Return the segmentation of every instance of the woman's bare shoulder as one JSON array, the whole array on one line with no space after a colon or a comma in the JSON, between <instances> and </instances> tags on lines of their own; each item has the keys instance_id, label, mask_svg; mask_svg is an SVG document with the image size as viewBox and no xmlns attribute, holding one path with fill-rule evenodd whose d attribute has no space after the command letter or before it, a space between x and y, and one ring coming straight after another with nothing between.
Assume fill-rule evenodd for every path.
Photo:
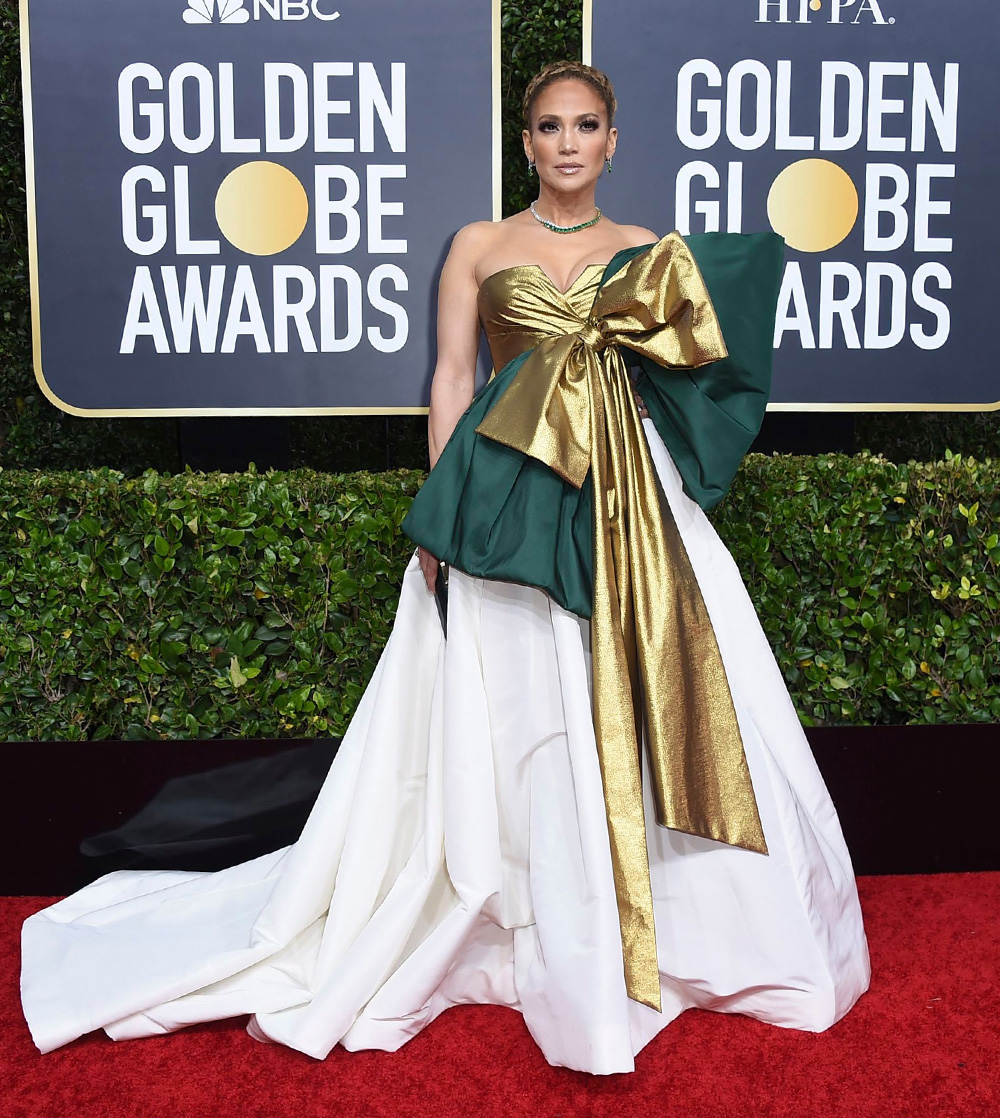
<instances>
[{"instance_id":1,"label":"woman's bare shoulder","mask_svg":"<svg viewBox=\"0 0 1000 1118\"><path fill-rule=\"evenodd\" d=\"M464 254L479 255L490 248L504 236L507 221L498 221L483 220L473 222L461 227L454 235L451 251Z\"/></svg>"},{"instance_id":2,"label":"woman's bare shoulder","mask_svg":"<svg viewBox=\"0 0 1000 1118\"><path fill-rule=\"evenodd\" d=\"M450 255L459 259L464 267L469 267L478 274L491 271L498 263L502 265L512 257L519 262L532 253L525 243L525 233L530 233L537 227L533 221L529 223L524 220L524 213L518 213L498 221L481 221L473 222L459 229L453 240Z\"/></svg>"},{"instance_id":3,"label":"woman's bare shoulder","mask_svg":"<svg viewBox=\"0 0 1000 1118\"><path fill-rule=\"evenodd\" d=\"M629 225L619 224L618 228L625 242L623 247L636 247L656 242L660 239L659 235L648 228L636 225Z\"/></svg>"},{"instance_id":4,"label":"woman's bare shoulder","mask_svg":"<svg viewBox=\"0 0 1000 1118\"><path fill-rule=\"evenodd\" d=\"M448 256L448 264L453 268L475 273L479 263L491 250L502 235L501 230L504 222L483 220L469 223L458 230L453 237Z\"/></svg>"}]
</instances>

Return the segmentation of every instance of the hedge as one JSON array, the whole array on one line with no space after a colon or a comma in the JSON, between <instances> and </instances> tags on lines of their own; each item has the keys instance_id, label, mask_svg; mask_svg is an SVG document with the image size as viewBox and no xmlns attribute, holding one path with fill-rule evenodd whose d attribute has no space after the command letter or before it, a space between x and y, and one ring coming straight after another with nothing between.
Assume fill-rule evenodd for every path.
<instances>
[{"instance_id":1,"label":"hedge","mask_svg":"<svg viewBox=\"0 0 1000 1118\"><path fill-rule=\"evenodd\" d=\"M0 473L0 592L0 738L17 739L181 738L310 736L341 732L386 640L408 546L397 529L420 482L417 474L328 476L314 473L161 476L151 472L129 481L113 470L80 474Z\"/></svg>"},{"instance_id":2,"label":"hedge","mask_svg":"<svg viewBox=\"0 0 1000 1118\"><path fill-rule=\"evenodd\" d=\"M0 471L0 737L6 740L321 736L342 734L390 629L401 573L412 548L397 528L422 478L416 471L334 476L308 472L126 477L107 469L81 474ZM750 457L713 521L736 558L805 724L961 723L1000 720L1000 542L1000 464L953 457L935 465L897 465L875 456Z\"/></svg>"},{"instance_id":3,"label":"hedge","mask_svg":"<svg viewBox=\"0 0 1000 1118\"><path fill-rule=\"evenodd\" d=\"M58 469L113 466L133 476L150 467L174 472L180 466L176 422L169 418L87 419L65 415L47 402L36 387L31 367L27 269L27 245L17 0L0 0L0 327L0 462L8 467ZM520 139L520 103L527 79L549 60L580 55L581 8L578 0L502 0L502 62L504 214L521 210L534 195L537 182L527 175ZM387 465L422 467L426 461L425 425L421 417L331 417L292 418L289 422L292 464L332 470L381 469ZM855 421L856 442L898 460L939 457L946 447L964 453L1000 456L1000 412L978 414L932 413L859 415Z\"/></svg>"}]
</instances>

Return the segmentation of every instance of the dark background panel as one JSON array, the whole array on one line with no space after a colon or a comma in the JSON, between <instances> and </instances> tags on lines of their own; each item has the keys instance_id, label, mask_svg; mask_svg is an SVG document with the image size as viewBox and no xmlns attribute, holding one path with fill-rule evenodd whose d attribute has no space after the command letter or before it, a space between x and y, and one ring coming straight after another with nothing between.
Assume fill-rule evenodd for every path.
<instances>
[{"instance_id":1,"label":"dark background panel","mask_svg":"<svg viewBox=\"0 0 1000 1118\"><path fill-rule=\"evenodd\" d=\"M922 350L908 336L891 350L849 350L835 325L833 348L803 350L796 337L787 335L775 359L773 402L812 403L986 404L1000 401L1000 385L987 326L1000 294L1000 278L991 264L1000 249L1000 225L991 219L1000 178L1000 119L996 112L995 43L1000 32L1000 6L957 0L944 12L938 0L879 0L885 24L873 23L871 5L843 8L841 24L830 24L831 3L809 13L809 24L760 23L758 0L593 0L593 60L614 80L618 102L619 143L612 176L602 186L602 204L612 216L648 225L662 234L674 226L675 178L680 167L692 160L707 161L724 175L731 160L744 164L743 232L769 228L766 204L770 185L782 169L804 158L832 160L850 174L859 192L862 207L856 226L843 242L821 254L787 251L787 260L800 265L815 329L821 263L848 262L865 271L867 262L889 262L902 268L908 279L924 262L941 262L952 272L953 288L939 294L951 312L951 334L942 349ZM859 145L847 151L818 150L821 66L824 61L848 61L864 73L867 111L871 62L908 62L911 77L886 77L883 97L903 100L907 110L883 117L887 136L909 136L913 64L926 61L940 91L946 62L960 64L957 152L943 152L929 124L925 152L867 150L867 123ZM897 251L865 251L863 238L866 165L895 163L910 177L910 236ZM762 62L772 73L770 137L758 150L741 150L726 139L726 75L735 63L748 59ZM723 72L721 90L696 80L695 95L722 102L722 139L705 150L688 149L677 135L678 72L686 61L708 59ZM953 237L953 252L914 251L912 218L916 168L919 163L955 164L955 179L936 181L931 197L951 201L951 215L931 218L930 235ZM775 135L778 61L791 62L789 113L792 134L818 136L814 150L777 150ZM907 324L931 321L908 297ZM702 231L704 218L694 215L691 232ZM702 195L726 202L724 189ZM790 0L789 11L797 19L800 2ZM855 317L863 326L865 295ZM772 21L780 9L773 3L769 9Z\"/></svg>"},{"instance_id":2,"label":"dark background panel","mask_svg":"<svg viewBox=\"0 0 1000 1118\"><path fill-rule=\"evenodd\" d=\"M178 846L177 863L187 869L214 869L294 842L336 747L336 741L177 741L160 743L109 742L86 745L48 742L8 743L4 748L8 801L0 820L0 845L9 855L0 865L0 895L63 895L121 862L82 857L80 841L120 827L171 780L193 774L209 774L180 791L199 792L204 805L206 787L218 819L231 807L234 823L201 829L201 850ZM807 735L838 812L858 874L919 873L1000 870L1000 829L996 824L996 789L1000 784L1000 727L990 725L810 728ZM186 820L176 798L165 809L178 833L183 834ZM266 810L260 810L261 790L268 783L282 791L271 796Z\"/></svg>"},{"instance_id":3,"label":"dark background panel","mask_svg":"<svg viewBox=\"0 0 1000 1118\"><path fill-rule=\"evenodd\" d=\"M460 226L493 214L491 0L433 0L430 9L381 0L346 7L334 22L251 20L243 25L188 25L182 20L183 0L136 5L132 0L30 0L29 13L42 369L54 394L77 408L119 411L126 409L241 408L419 407L426 403L432 365L435 282L451 237ZM250 266L270 334L272 270L274 264L302 265L315 273L324 264L349 265L365 283L373 267L391 263L406 273L407 289L388 296L406 308L409 337L401 350L382 354L363 337L354 350L303 354L292 329L288 353L258 353L251 338L241 337L233 354L158 354L150 338L140 338L131 356L118 351L136 266L188 268L227 267L220 340L236 266ZM131 153L119 138L118 77L124 66L138 61L155 66L165 79L180 62L205 65L219 85L219 62L233 64L238 136L263 137L264 62L295 62L309 75L310 142L294 152L221 152L217 106L215 142L202 153L179 152L168 140L152 154ZM237 250L222 237L214 219L215 191L230 170L257 159L279 163L296 175L310 198L310 220L297 243L274 256L258 257ZM376 118L373 153L314 151L311 66L322 61L352 62L355 76L331 79L330 96L351 102L351 114L332 118L330 133L358 139L358 63L372 62L388 98L390 63L406 64L406 151L392 151ZM167 179L167 194L140 193L140 202L165 203L173 230L172 168L185 165L191 186L191 234L198 239L219 239L218 255L178 255L172 233L165 248L151 256L134 255L122 242L121 177L132 166L152 166ZM314 237L314 167L345 164L360 177L362 241L347 254L318 254ZM406 253L368 253L365 169L370 164L403 165L406 178L385 180L384 197L404 204L404 215L384 218L384 237L407 239ZM391 320L362 294L363 325L392 333ZM166 102L166 91L140 96L154 103ZM308 315L318 340L318 310Z\"/></svg>"}]
</instances>

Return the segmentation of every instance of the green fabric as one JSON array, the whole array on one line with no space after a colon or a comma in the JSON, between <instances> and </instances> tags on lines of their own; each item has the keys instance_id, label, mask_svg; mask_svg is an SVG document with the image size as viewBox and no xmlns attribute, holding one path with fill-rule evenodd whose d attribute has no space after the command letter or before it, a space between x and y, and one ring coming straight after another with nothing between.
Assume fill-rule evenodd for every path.
<instances>
[{"instance_id":1,"label":"green fabric","mask_svg":"<svg viewBox=\"0 0 1000 1118\"><path fill-rule=\"evenodd\" d=\"M589 618L592 599L592 487L589 476L579 491L541 462L474 432L476 427L506 389L527 356L528 351L508 363L478 394L458 424L402 523L402 531L433 554L473 576L516 582L545 590L566 609Z\"/></svg>"},{"instance_id":2,"label":"green fabric","mask_svg":"<svg viewBox=\"0 0 1000 1118\"><path fill-rule=\"evenodd\" d=\"M725 496L742 460L759 431L770 392L774 323L782 270L784 241L774 233L740 234L705 233L684 238L699 267L713 303L730 357L697 370L665 369L646 358L633 357L642 368L637 386L655 425L682 477L685 492L705 510L714 507Z\"/></svg>"},{"instance_id":3,"label":"green fabric","mask_svg":"<svg viewBox=\"0 0 1000 1118\"><path fill-rule=\"evenodd\" d=\"M529 585L546 591L558 604L582 617L590 617L592 604L592 486L589 476L578 491L542 463L475 433L475 429L506 389L528 353L513 359L485 386L465 412L402 523L402 530L416 543L469 575ZM781 265L782 240L772 234L700 234L686 238L708 287L731 356L698 370L666 370L626 350L626 359L641 365L640 389L652 419L680 472L686 493L707 509L723 497L762 421L770 384L773 327ZM642 246L617 253L604 272L603 282L646 248Z\"/></svg>"}]
</instances>

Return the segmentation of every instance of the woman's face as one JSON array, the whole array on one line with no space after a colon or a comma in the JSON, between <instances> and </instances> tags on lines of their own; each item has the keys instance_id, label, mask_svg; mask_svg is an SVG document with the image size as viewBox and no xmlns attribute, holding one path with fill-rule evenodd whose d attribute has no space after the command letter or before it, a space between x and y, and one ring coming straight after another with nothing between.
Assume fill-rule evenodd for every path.
<instances>
[{"instance_id":1,"label":"woman's face","mask_svg":"<svg viewBox=\"0 0 1000 1118\"><path fill-rule=\"evenodd\" d=\"M535 101L531 130L523 130L523 139L527 158L535 163L540 180L552 189L563 192L576 192L588 185L593 186L603 169L605 160L614 153L618 129L608 128L607 111L601 96L588 83L574 79L564 79L546 86Z\"/></svg>"}]
</instances>

